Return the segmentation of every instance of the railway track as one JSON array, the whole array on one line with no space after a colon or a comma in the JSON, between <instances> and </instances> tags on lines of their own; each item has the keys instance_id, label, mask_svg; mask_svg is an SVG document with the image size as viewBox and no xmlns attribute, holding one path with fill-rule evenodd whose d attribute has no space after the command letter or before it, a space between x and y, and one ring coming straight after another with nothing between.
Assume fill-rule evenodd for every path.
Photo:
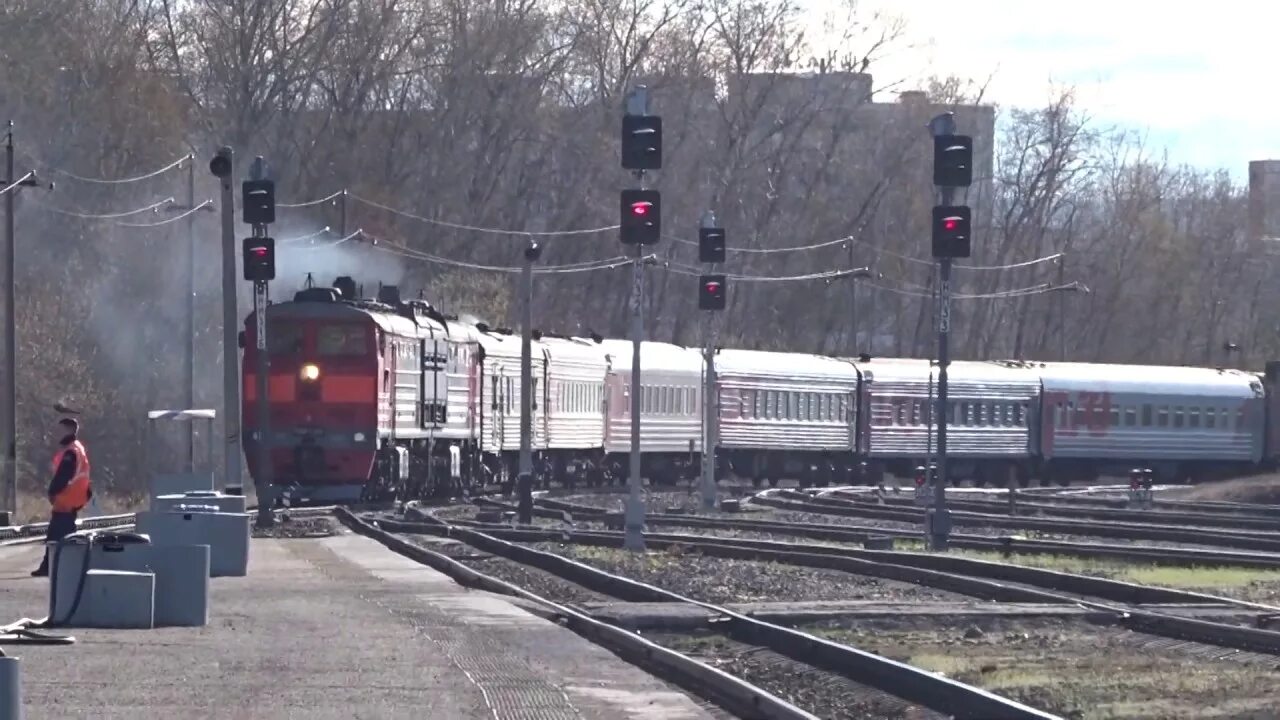
<instances>
[{"instance_id":1,"label":"railway track","mask_svg":"<svg viewBox=\"0 0 1280 720\"><path fill-rule=\"evenodd\" d=\"M954 510L950 515L954 527L994 527L1122 539L1172 542L1276 553L1280 553L1280 533L1246 532L1185 528L1180 526L1015 516ZM774 496L765 491L751 499L753 503L778 509L810 513L892 521L916 524L923 522L925 508L895 508L822 498L792 499Z\"/></svg>"},{"instance_id":2,"label":"railway track","mask_svg":"<svg viewBox=\"0 0 1280 720\"><path fill-rule=\"evenodd\" d=\"M1006 555L1046 555L1141 562L1174 566L1197 566L1220 565L1262 569L1280 569L1280 554L1273 555L1225 550L1106 544L960 534L953 534L949 541L954 548L996 552ZM917 541L921 539L921 530L899 530L868 526L803 523L659 513L651 513L646 516L646 524L652 527L681 527L735 530L828 541L863 544L875 538L890 538ZM597 521L617 528L621 528L621 513L551 498L535 499L535 514L547 518L561 518L565 512L572 517ZM514 506L486 499L482 504L505 511L515 511Z\"/></svg>"},{"instance_id":3,"label":"railway track","mask_svg":"<svg viewBox=\"0 0 1280 720\"><path fill-rule=\"evenodd\" d=\"M1280 517L1246 517L1208 513L1193 513L1165 510L1132 510L1105 508L1085 508L1022 500L1010 507L1006 498L1004 503L970 499L962 495L948 495L947 506L953 510L964 510L983 513L1024 516L1051 515L1058 517L1136 523L1151 522L1168 523L1207 528L1228 528L1236 530L1280 531ZM877 499L865 493L851 493L838 490L820 491L813 494L779 490L778 495L792 499L832 499L856 503L915 508L914 498L892 495Z\"/></svg>"},{"instance_id":4,"label":"railway track","mask_svg":"<svg viewBox=\"0 0 1280 720\"><path fill-rule=\"evenodd\" d=\"M917 584L991 601L1057 604L1076 604L1111 616L1114 622L1130 629L1168 638L1280 656L1280 632L1166 614L1141 608L1153 604L1183 604L1237 608L1251 614L1257 625L1280 618L1280 608L1227 598L1056 571L945 555L861 550L770 541L655 533L645 535L646 544L656 548L681 548L719 557L760 560L836 570ZM612 531L582 531L522 529L488 525L464 530L518 542L571 542L617 548L623 547L623 533ZM395 531L439 534L439 521L425 515L419 524L383 519L383 525ZM460 528L459 524L442 527Z\"/></svg>"},{"instance_id":5,"label":"railway track","mask_svg":"<svg viewBox=\"0 0 1280 720\"><path fill-rule=\"evenodd\" d=\"M635 634L592 618L570 606L555 602L512 584L477 571L465 564L445 555L409 542L344 508L337 508L334 513L346 527L357 533L375 540L389 549L449 576L461 584L530 601L583 637L608 649L626 660L653 672L699 697L712 702L741 718L767 720L818 720L815 716L741 679L649 641Z\"/></svg>"},{"instance_id":6,"label":"railway track","mask_svg":"<svg viewBox=\"0 0 1280 720\"><path fill-rule=\"evenodd\" d=\"M1007 718L1050 718L1054 716L952 679L809 634L752 618L714 604L699 601L638 581L617 575L553 554L510 542L492 533L442 522L404 523L380 517L369 523L340 508L338 515L351 527L378 525L384 531L415 530L460 541L475 549L541 570L596 592L623 600L642 600L685 604L712 613L717 616L716 628L734 642L761 647L784 658L893 695L914 704L957 718L996 720Z\"/></svg>"},{"instance_id":7,"label":"railway track","mask_svg":"<svg viewBox=\"0 0 1280 720\"><path fill-rule=\"evenodd\" d=\"M1197 502L1162 499L1157 488L1150 510L1135 510L1127 497L1112 497L1056 492L1037 492L1037 488L1020 488L1015 491L1020 506L1028 502L1043 504L1054 507L1107 508L1159 515L1167 511L1180 511L1246 518L1270 519L1280 524L1280 506L1275 506L1219 501L1207 501ZM991 505L1008 504L1008 490L988 490L980 492L959 488L960 492L955 492L949 487L947 496ZM871 495L876 489L872 486L837 486L828 488L816 488L817 492L846 496ZM1128 486L1105 491L1127 493Z\"/></svg>"}]
</instances>

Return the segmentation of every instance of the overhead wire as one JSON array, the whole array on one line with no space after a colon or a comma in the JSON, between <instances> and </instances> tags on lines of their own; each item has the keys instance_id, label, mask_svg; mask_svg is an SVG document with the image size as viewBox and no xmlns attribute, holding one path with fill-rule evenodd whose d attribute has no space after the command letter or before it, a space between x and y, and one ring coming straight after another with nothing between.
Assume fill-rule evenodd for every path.
<instances>
[{"instance_id":1,"label":"overhead wire","mask_svg":"<svg viewBox=\"0 0 1280 720\"><path fill-rule=\"evenodd\" d=\"M874 245L851 234L835 239L806 245L769 248L755 248L729 247L725 250L730 253L749 254L758 254L762 255L809 251L852 243L864 246L903 261L929 266L933 266L936 261L904 255ZM1056 253L1022 262L998 265L955 264L952 268L959 269L985 271L1015 269L1051 261L1062 257L1063 253ZM699 243L675 236L665 236L680 244L698 248Z\"/></svg>"},{"instance_id":2,"label":"overhead wire","mask_svg":"<svg viewBox=\"0 0 1280 720\"><path fill-rule=\"evenodd\" d=\"M180 166L185 162L194 160L194 153L188 153L177 160L155 170L137 176L122 178L95 178L79 175L66 170L54 167L42 162L38 163L53 172L81 182L100 184L125 184L143 181L162 174Z\"/></svg>"},{"instance_id":3,"label":"overhead wire","mask_svg":"<svg viewBox=\"0 0 1280 720\"><path fill-rule=\"evenodd\" d=\"M289 244L303 242L330 233L331 229L327 226L320 230L309 234L278 239L278 242L282 244Z\"/></svg>"},{"instance_id":4,"label":"overhead wire","mask_svg":"<svg viewBox=\"0 0 1280 720\"><path fill-rule=\"evenodd\" d=\"M176 222L197 212L213 204L213 200L206 200L201 203L177 215L158 222L150 223L135 223L117 222L114 224L124 227L129 227L144 228L161 226Z\"/></svg>"},{"instance_id":5,"label":"overhead wire","mask_svg":"<svg viewBox=\"0 0 1280 720\"><path fill-rule=\"evenodd\" d=\"M373 240L372 247L377 250L416 260L453 267L489 272L506 273L518 273L524 269L519 266L509 266L487 265L448 258L403 246L388 240L376 238L366 233L361 233ZM632 259L622 256L551 266L535 266L533 270L534 274L566 274L611 269L630 263Z\"/></svg>"},{"instance_id":6,"label":"overhead wire","mask_svg":"<svg viewBox=\"0 0 1280 720\"><path fill-rule=\"evenodd\" d=\"M174 203L174 198L168 197L139 208L119 212L101 213L88 213L60 208L38 201L35 204L53 213L76 218L93 220L100 219L112 219L131 216L159 209L163 205Z\"/></svg>"},{"instance_id":7,"label":"overhead wire","mask_svg":"<svg viewBox=\"0 0 1280 720\"><path fill-rule=\"evenodd\" d=\"M400 216L438 226L454 229L489 234L532 237L553 237L597 234L617 229L621 226L617 224L593 228L555 231L541 231L517 230L477 226L434 219L412 213L369 200L353 193L347 193L353 200Z\"/></svg>"},{"instance_id":8,"label":"overhead wire","mask_svg":"<svg viewBox=\"0 0 1280 720\"><path fill-rule=\"evenodd\" d=\"M341 189L325 197L312 200L294 203L276 203L276 208L288 208L292 209L301 208L322 204L331 201L340 196L346 195L348 191L345 189Z\"/></svg>"},{"instance_id":9,"label":"overhead wire","mask_svg":"<svg viewBox=\"0 0 1280 720\"><path fill-rule=\"evenodd\" d=\"M326 249L349 242L364 234L362 229L357 229L356 231L344 237L320 244L313 244L295 248L298 250L306 252ZM328 232L327 228L321 233L316 233L309 237L312 239L322 233ZM300 238L299 242L307 238Z\"/></svg>"},{"instance_id":10,"label":"overhead wire","mask_svg":"<svg viewBox=\"0 0 1280 720\"><path fill-rule=\"evenodd\" d=\"M34 177L34 171L30 171L8 186L0 190L0 195L4 195L13 190L28 180Z\"/></svg>"}]
</instances>

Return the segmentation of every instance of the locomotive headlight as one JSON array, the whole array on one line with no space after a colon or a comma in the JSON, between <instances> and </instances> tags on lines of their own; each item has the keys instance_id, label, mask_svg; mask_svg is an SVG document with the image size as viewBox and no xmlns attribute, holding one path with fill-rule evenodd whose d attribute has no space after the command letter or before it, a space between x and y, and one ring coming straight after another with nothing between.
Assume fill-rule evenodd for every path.
<instances>
[{"instance_id":1,"label":"locomotive headlight","mask_svg":"<svg viewBox=\"0 0 1280 720\"><path fill-rule=\"evenodd\" d=\"M316 381L320 375L320 370L318 366L314 364L309 363L301 366L300 371L300 377L303 381L310 382Z\"/></svg>"}]
</instances>

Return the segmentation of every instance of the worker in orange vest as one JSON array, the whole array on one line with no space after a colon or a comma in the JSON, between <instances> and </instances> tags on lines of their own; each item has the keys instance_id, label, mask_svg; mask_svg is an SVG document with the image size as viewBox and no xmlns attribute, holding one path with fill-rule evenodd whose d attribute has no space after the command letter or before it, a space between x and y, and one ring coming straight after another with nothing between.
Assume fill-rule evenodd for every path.
<instances>
[{"instance_id":1,"label":"worker in orange vest","mask_svg":"<svg viewBox=\"0 0 1280 720\"><path fill-rule=\"evenodd\" d=\"M70 417L59 420L60 431L66 433L60 442L51 464L52 479L47 492L52 508L45 541L57 541L76 531L77 513L86 506L92 497L90 477L90 464L85 447L78 439L78 422ZM49 559L47 551L40 565L31 575L38 577L49 576Z\"/></svg>"}]
</instances>

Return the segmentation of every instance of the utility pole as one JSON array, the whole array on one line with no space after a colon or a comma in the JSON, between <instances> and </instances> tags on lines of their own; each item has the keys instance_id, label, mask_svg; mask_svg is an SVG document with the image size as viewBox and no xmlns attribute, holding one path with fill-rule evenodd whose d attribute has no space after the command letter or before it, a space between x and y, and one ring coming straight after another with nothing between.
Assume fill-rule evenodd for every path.
<instances>
[{"instance_id":1,"label":"utility pole","mask_svg":"<svg viewBox=\"0 0 1280 720\"><path fill-rule=\"evenodd\" d=\"M859 348L858 283L858 277L852 274L856 267L855 258L855 244L851 239L848 244L849 248L849 267L851 271L850 300L850 329L851 335L849 349L850 356L857 356Z\"/></svg>"},{"instance_id":2,"label":"utility pole","mask_svg":"<svg viewBox=\"0 0 1280 720\"><path fill-rule=\"evenodd\" d=\"M970 186L972 179L972 138L955 134L954 114L949 112L937 116L928 124L934 139L934 184L939 190L941 204L933 208L932 236L933 256L939 260L938 385L938 477L936 481L934 506L926 512L926 526L931 548L940 551L946 551L951 523L949 512L946 506L945 488L948 481L947 432L949 418L948 383L951 278L953 259L970 257L970 236L971 216L970 207L953 205L956 188Z\"/></svg>"},{"instance_id":3,"label":"utility pole","mask_svg":"<svg viewBox=\"0 0 1280 720\"><path fill-rule=\"evenodd\" d=\"M1066 345L1065 322L1065 297L1060 289L1057 300L1058 310L1059 360L1065 362L1067 358ZM1065 277L1065 265L1067 260L1065 252L1057 259L1058 267L1058 284L1060 288L1064 285Z\"/></svg>"},{"instance_id":4,"label":"utility pole","mask_svg":"<svg viewBox=\"0 0 1280 720\"><path fill-rule=\"evenodd\" d=\"M851 314L851 337L849 350L851 357L860 355L859 338L860 334L858 310L857 304L859 280L876 276L869 267L854 267L853 245L851 241L850 246L850 268L849 275L851 286L850 310Z\"/></svg>"},{"instance_id":5,"label":"utility pole","mask_svg":"<svg viewBox=\"0 0 1280 720\"><path fill-rule=\"evenodd\" d=\"M188 182L186 204L190 213L187 223L186 301L185 305L183 337L185 345L183 378L185 397L185 409L195 409L194 388L195 320L195 266L196 262L195 203L195 152L189 155L188 168ZM195 474L195 443L194 438L196 422L189 422L185 438L188 472Z\"/></svg>"},{"instance_id":6,"label":"utility pole","mask_svg":"<svg viewBox=\"0 0 1280 720\"><path fill-rule=\"evenodd\" d=\"M657 243L660 238L661 197L658 191L644 189L645 171L661 169L662 122L660 117L648 115L649 97L647 88L639 84L627 97L625 113L622 120L622 168L632 170L641 188L622 190L620 196L620 237L622 244L634 246L633 274L631 295L632 337L633 345L629 405L631 428L628 486L629 490L624 521L624 548L633 551L643 551L645 508L641 493L642 484L641 431L642 394L641 371L641 344L643 340L643 303L644 297L643 246Z\"/></svg>"},{"instance_id":7,"label":"utility pole","mask_svg":"<svg viewBox=\"0 0 1280 720\"><path fill-rule=\"evenodd\" d=\"M166 211L189 213L187 221L187 238L184 250L184 282L186 298L180 334L185 343L183 371L184 408L194 409L194 362L196 335L195 330L195 298L196 292L195 269L197 261L195 224L198 210L214 211L210 204L195 205L195 161L196 155L193 151L187 158L188 164L187 193L185 205L173 204L167 206ZM195 424L189 422L184 439L186 462L189 472L195 473L195 450L194 446ZM207 442L213 442L213 438L209 438Z\"/></svg>"},{"instance_id":8,"label":"utility pole","mask_svg":"<svg viewBox=\"0 0 1280 720\"><path fill-rule=\"evenodd\" d=\"M700 277L699 296L699 308L705 311L703 325L704 343L703 353L704 369L701 486L702 508L709 511L715 509L718 492L716 478L717 421L719 407L715 366L715 312L724 310L726 296L725 275L704 275ZM703 216L699 233L699 260L711 269L725 261L727 253L727 237L724 229L720 227L713 211L709 210Z\"/></svg>"},{"instance_id":9,"label":"utility pole","mask_svg":"<svg viewBox=\"0 0 1280 720\"><path fill-rule=\"evenodd\" d=\"M339 238L347 238L347 198L348 192L344 187L339 197Z\"/></svg>"},{"instance_id":10,"label":"utility pole","mask_svg":"<svg viewBox=\"0 0 1280 720\"><path fill-rule=\"evenodd\" d=\"M518 521L527 525L532 523L532 475L533 471L532 448L532 417L533 413L532 372L532 340L533 266L541 252L541 246L531 239L524 252L524 263L522 268L521 391L519 474L517 480L518 504Z\"/></svg>"},{"instance_id":11,"label":"utility pole","mask_svg":"<svg viewBox=\"0 0 1280 720\"><path fill-rule=\"evenodd\" d=\"M210 173L219 179L220 191L222 257L223 349L224 378L223 383L223 411L225 444L224 449L224 486L228 494L243 495L241 467L241 414L238 340L239 324L237 308L235 206L233 185L234 153L231 147L223 145L209 162Z\"/></svg>"},{"instance_id":12,"label":"utility pole","mask_svg":"<svg viewBox=\"0 0 1280 720\"><path fill-rule=\"evenodd\" d=\"M274 182L269 179L267 163L258 155L251 166L250 179L242 183L243 221L252 227L252 236L244 241L244 277L254 284L255 347L256 415L258 429L256 447L256 470L255 484L258 500L257 527L269 527L275 523L272 509L275 503L270 456L273 439L270 426L268 326L267 319L269 281L275 278L274 240L267 235L267 226L275 221Z\"/></svg>"},{"instance_id":13,"label":"utility pole","mask_svg":"<svg viewBox=\"0 0 1280 720\"><path fill-rule=\"evenodd\" d=\"M6 172L3 184L6 214L5 233L5 246L2 260L3 274L0 280L5 289L5 308L3 404L0 410L0 436L6 444L3 455L3 472L7 495L7 506L10 512L16 514L17 508L17 390L16 367L16 296L15 277L16 255L15 224L15 198L21 187L34 187L40 184L32 172L19 179L15 172L14 122L8 121L6 138Z\"/></svg>"}]
</instances>

